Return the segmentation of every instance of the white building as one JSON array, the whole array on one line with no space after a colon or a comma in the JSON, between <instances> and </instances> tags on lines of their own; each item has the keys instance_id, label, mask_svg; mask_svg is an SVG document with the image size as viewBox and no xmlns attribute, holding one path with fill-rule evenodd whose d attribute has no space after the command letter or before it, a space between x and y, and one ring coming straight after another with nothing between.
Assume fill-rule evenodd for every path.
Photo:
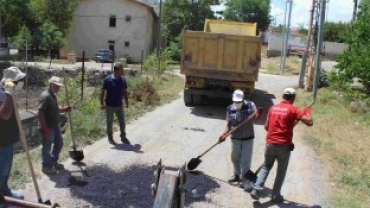
<instances>
[{"instance_id":1,"label":"white building","mask_svg":"<svg viewBox=\"0 0 370 208\"><path fill-rule=\"evenodd\" d=\"M79 6L76 8L70 28L67 35L67 43L60 51L61 58L67 58L68 54L72 51L76 52L77 57L81 57L84 50L85 56L92 58L99 49L114 49L116 57L129 56L133 62L140 62L142 51L145 58L150 55L156 46L158 17L152 7L135 0L81 0Z\"/></svg>"}]
</instances>

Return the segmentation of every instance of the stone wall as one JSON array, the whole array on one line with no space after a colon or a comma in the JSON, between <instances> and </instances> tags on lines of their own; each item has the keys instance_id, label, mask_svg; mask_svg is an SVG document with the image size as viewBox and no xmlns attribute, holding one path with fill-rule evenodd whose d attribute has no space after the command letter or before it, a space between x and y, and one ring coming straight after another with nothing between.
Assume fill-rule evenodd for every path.
<instances>
[{"instance_id":1,"label":"stone wall","mask_svg":"<svg viewBox=\"0 0 370 208\"><path fill-rule=\"evenodd\" d=\"M36 111L30 111L20 110L20 117L27 142L28 146L32 147L40 145L42 142L42 138L40 137L39 130L38 122L37 113ZM59 125L62 129L62 132L64 132L63 129L67 121L67 117L63 114L60 114L59 121ZM19 141L15 146L16 151L23 151L24 149L21 142Z\"/></svg>"},{"instance_id":2,"label":"stone wall","mask_svg":"<svg viewBox=\"0 0 370 208\"><path fill-rule=\"evenodd\" d=\"M22 122L23 128L27 142L28 145L32 147L41 144L41 140L38 133L38 121L36 112L32 111L20 111L20 117ZM16 146L15 144L15 148L17 152L25 150L24 149L20 140Z\"/></svg>"}]
</instances>

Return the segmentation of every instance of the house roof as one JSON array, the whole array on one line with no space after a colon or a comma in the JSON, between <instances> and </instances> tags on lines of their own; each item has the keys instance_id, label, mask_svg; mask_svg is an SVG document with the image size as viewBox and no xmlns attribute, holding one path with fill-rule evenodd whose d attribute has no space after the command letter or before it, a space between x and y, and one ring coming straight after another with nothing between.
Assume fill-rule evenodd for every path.
<instances>
[{"instance_id":1,"label":"house roof","mask_svg":"<svg viewBox=\"0 0 370 208\"><path fill-rule=\"evenodd\" d=\"M149 5L144 3L137 0L126 0L132 2L147 8L150 12L151 11L154 17L158 18L158 15L155 11L153 7Z\"/></svg>"}]
</instances>

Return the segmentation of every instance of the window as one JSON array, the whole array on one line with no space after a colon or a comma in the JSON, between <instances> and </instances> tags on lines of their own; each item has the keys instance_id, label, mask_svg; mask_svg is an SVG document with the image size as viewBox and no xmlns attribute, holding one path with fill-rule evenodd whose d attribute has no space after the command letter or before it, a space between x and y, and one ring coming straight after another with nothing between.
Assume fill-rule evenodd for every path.
<instances>
[{"instance_id":1,"label":"window","mask_svg":"<svg viewBox=\"0 0 370 208\"><path fill-rule=\"evenodd\" d=\"M109 40L108 42L109 50L115 51L114 50L115 41L113 40Z\"/></svg>"},{"instance_id":2,"label":"window","mask_svg":"<svg viewBox=\"0 0 370 208\"><path fill-rule=\"evenodd\" d=\"M110 15L109 23L109 27L116 27L116 16L112 15L111 17Z\"/></svg>"},{"instance_id":3,"label":"window","mask_svg":"<svg viewBox=\"0 0 370 208\"><path fill-rule=\"evenodd\" d=\"M129 41L125 41L124 43L124 47L126 47L126 48L130 46L130 42Z\"/></svg>"},{"instance_id":4,"label":"window","mask_svg":"<svg viewBox=\"0 0 370 208\"><path fill-rule=\"evenodd\" d=\"M126 15L125 20L127 22L131 22L131 18L132 19L130 15Z\"/></svg>"}]
</instances>

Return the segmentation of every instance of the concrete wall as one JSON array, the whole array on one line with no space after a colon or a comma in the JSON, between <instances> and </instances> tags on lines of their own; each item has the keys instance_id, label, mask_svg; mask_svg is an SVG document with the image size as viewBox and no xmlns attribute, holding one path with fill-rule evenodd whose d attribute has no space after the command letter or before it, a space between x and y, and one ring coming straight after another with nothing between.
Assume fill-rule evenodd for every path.
<instances>
[{"instance_id":1,"label":"concrete wall","mask_svg":"<svg viewBox=\"0 0 370 208\"><path fill-rule=\"evenodd\" d=\"M323 51L324 55L330 58L335 58L339 55L343 53L348 47L346 44L342 43L328 42L324 42L323 47ZM281 52L282 43L283 39L281 37L277 37L271 36L269 39L267 54L269 56L280 56ZM289 39L288 42L288 47L291 48L297 48L304 49L305 47L304 40L303 42L302 38L296 37L297 38Z\"/></svg>"},{"instance_id":2,"label":"concrete wall","mask_svg":"<svg viewBox=\"0 0 370 208\"><path fill-rule=\"evenodd\" d=\"M153 39L154 34L153 29L156 19L152 11L147 7L130 0L82 0L74 13L73 20L67 36L67 45L61 51L61 56L65 58L72 50L76 53L78 57L82 57L82 51L85 51L87 57L93 58L99 49L108 49L108 41L112 40L115 41L115 55L118 57L128 55L134 62L141 62L141 54L143 50L145 56L151 53L153 46ZM116 16L116 27L109 27L109 20L112 15ZM126 21L126 16L131 16L131 22ZM129 46L125 47L125 42L129 42Z\"/></svg>"},{"instance_id":3,"label":"concrete wall","mask_svg":"<svg viewBox=\"0 0 370 208\"><path fill-rule=\"evenodd\" d=\"M343 53L348 47L349 46L343 43L328 42L324 42L323 46L325 54L326 55L339 55Z\"/></svg>"}]
</instances>

